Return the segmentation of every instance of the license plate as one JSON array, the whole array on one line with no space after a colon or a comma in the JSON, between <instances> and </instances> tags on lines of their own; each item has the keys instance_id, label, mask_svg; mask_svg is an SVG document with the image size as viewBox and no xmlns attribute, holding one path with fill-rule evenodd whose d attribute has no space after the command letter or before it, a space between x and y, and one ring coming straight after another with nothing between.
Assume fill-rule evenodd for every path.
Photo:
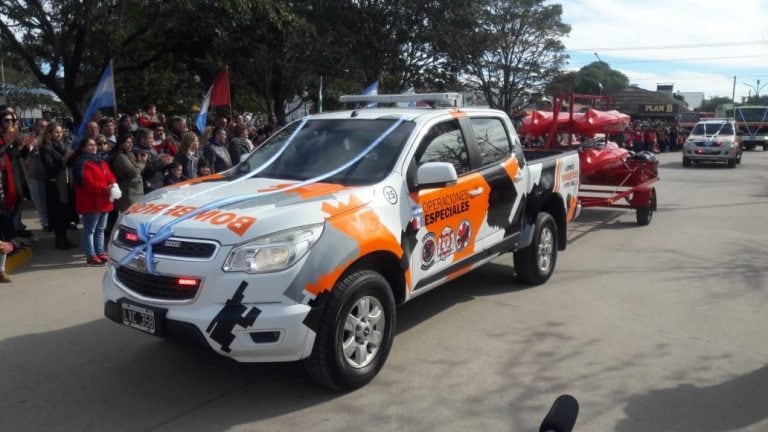
<instances>
[{"instance_id":1,"label":"license plate","mask_svg":"<svg viewBox=\"0 0 768 432\"><path fill-rule=\"evenodd\" d=\"M143 307L127 303L121 303L122 309L122 320L123 324L136 329L155 335L157 330L155 313L153 310Z\"/></svg>"}]
</instances>

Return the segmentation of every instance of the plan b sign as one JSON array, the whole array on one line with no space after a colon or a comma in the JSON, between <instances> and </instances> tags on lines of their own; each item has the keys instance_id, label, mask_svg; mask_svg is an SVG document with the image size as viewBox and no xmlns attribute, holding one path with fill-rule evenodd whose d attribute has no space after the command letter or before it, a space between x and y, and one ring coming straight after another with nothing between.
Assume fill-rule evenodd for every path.
<instances>
[{"instance_id":1,"label":"plan b sign","mask_svg":"<svg viewBox=\"0 0 768 432\"><path fill-rule=\"evenodd\" d=\"M639 107L638 112L644 114L676 114L678 110L678 106L674 104L640 104Z\"/></svg>"}]
</instances>

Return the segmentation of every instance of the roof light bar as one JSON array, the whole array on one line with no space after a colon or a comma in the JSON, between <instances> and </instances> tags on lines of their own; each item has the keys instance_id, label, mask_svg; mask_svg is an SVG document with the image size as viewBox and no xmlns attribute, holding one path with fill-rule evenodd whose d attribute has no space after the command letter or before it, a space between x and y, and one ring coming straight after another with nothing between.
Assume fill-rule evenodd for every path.
<instances>
[{"instance_id":1,"label":"roof light bar","mask_svg":"<svg viewBox=\"0 0 768 432\"><path fill-rule=\"evenodd\" d=\"M373 102L382 103L424 102L436 105L459 107L463 105L463 96L459 93L449 93L432 93L410 94L393 94L371 95L344 95L339 98L340 101L346 103L369 103Z\"/></svg>"}]
</instances>

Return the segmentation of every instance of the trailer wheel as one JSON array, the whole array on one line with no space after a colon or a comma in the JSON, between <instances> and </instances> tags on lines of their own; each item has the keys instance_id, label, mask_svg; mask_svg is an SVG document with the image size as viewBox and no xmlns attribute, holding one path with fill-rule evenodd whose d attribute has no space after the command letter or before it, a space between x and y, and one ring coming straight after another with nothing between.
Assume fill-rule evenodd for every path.
<instances>
[{"instance_id":1,"label":"trailer wheel","mask_svg":"<svg viewBox=\"0 0 768 432\"><path fill-rule=\"evenodd\" d=\"M350 274L337 282L324 308L311 355L303 362L310 377L319 384L332 390L347 391L361 387L371 381L378 373L386 361L394 339L395 315L395 304L392 291L386 279L377 272L369 270L361 270Z\"/></svg>"},{"instance_id":2,"label":"trailer wheel","mask_svg":"<svg viewBox=\"0 0 768 432\"><path fill-rule=\"evenodd\" d=\"M553 274L557 259L558 249L558 230L555 221L549 213L538 213L536 221L534 234L532 243L523 249L514 252L513 256L514 266L518 281L532 285L538 285L547 281Z\"/></svg>"},{"instance_id":3,"label":"trailer wheel","mask_svg":"<svg viewBox=\"0 0 768 432\"><path fill-rule=\"evenodd\" d=\"M689 158L685 157L683 157L682 162L683 166L686 167L690 167L691 165L691 160Z\"/></svg>"},{"instance_id":4,"label":"trailer wheel","mask_svg":"<svg viewBox=\"0 0 768 432\"><path fill-rule=\"evenodd\" d=\"M645 206L638 206L636 209L636 216L637 224L641 226L649 225L653 218L653 214L657 207L656 194L655 189L651 191L649 199L649 204Z\"/></svg>"}]
</instances>

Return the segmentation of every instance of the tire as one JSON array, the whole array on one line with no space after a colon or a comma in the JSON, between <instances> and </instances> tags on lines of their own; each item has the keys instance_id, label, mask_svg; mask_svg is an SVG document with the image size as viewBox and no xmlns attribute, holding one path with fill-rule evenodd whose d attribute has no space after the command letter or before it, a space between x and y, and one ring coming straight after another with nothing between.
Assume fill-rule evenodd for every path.
<instances>
[{"instance_id":1,"label":"tire","mask_svg":"<svg viewBox=\"0 0 768 432\"><path fill-rule=\"evenodd\" d=\"M737 163L736 159L735 158L733 159L729 159L727 163L728 168L735 168Z\"/></svg>"},{"instance_id":2,"label":"tire","mask_svg":"<svg viewBox=\"0 0 768 432\"><path fill-rule=\"evenodd\" d=\"M538 213L532 243L525 248L514 252L513 256L514 266L518 281L531 285L538 285L546 282L552 275L556 265L558 250L558 229L554 219L547 213Z\"/></svg>"},{"instance_id":3,"label":"tire","mask_svg":"<svg viewBox=\"0 0 768 432\"><path fill-rule=\"evenodd\" d=\"M683 157L682 161L683 167L690 167L691 165L691 161L689 158L685 157Z\"/></svg>"},{"instance_id":4,"label":"tire","mask_svg":"<svg viewBox=\"0 0 768 432\"><path fill-rule=\"evenodd\" d=\"M649 205L645 206L638 206L636 210L636 216L637 224L641 226L646 226L650 224L653 218L653 214L657 207L656 195L655 190L651 192L650 197Z\"/></svg>"},{"instance_id":5,"label":"tire","mask_svg":"<svg viewBox=\"0 0 768 432\"><path fill-rule=\"evenodd\" d=\"M369 270L361 270L343 277L335 286L324 306L312 353L304 362L305 367L312 380L329 389L339 391L347 391L356 389L365 385L375 377L385 363L393 342L396 314L393 293L387 280L377 272Z\"/></svg>"},{"instance_id":6,"label":"tire","mask_svg":"<svg viewBox=\"0 0 768 432\"><path fill-rule=\"evenodd\" d=\"M741 164L743 153L744 152L740 151L737 156L736 159L736 164ZM765 147L763 147L764 149L765 152Z\"/></svg>"}]
</instances>

